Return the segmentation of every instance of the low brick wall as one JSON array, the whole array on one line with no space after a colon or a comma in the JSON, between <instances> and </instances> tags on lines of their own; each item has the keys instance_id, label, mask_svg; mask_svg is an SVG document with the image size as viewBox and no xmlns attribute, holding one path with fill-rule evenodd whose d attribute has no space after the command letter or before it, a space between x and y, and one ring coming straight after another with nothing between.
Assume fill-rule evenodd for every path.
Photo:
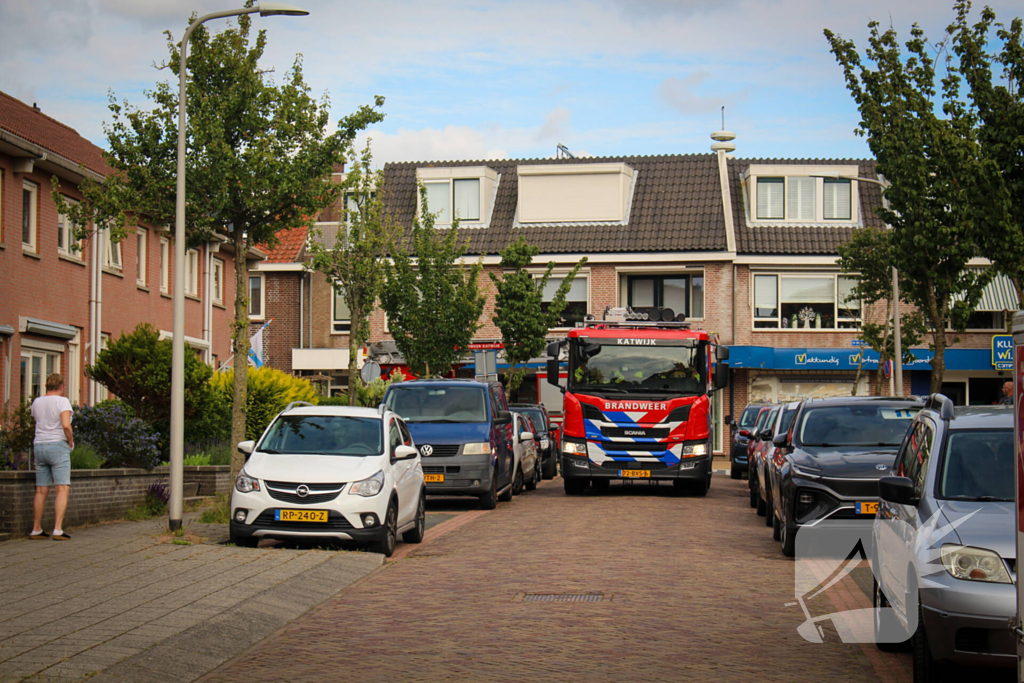
<instances>
[{"instance_id":1,"label":"low brick wall","mask_svg":"<svg viewBox=\"0 0 1024 683\"><path fill-rule=\"evenodd\" d=\"M169 483L169 467L163 466L148 471L141 469L116 469L72 470L70 497L64 523L65 528L122 518L127 511L143 501L147 488L154 483ZM0 533L8 533L18 536L27 534L31 530L33 514L32 508L35 491L35 471L0 471ZM194 489L198 484L198 495L207 496L230 491L230 466L225 466L184 467L184 479L187 496L190 483ZM51 489L43 520L43 529L52 530L55 491Z\"/></svg>"}]
</instances>

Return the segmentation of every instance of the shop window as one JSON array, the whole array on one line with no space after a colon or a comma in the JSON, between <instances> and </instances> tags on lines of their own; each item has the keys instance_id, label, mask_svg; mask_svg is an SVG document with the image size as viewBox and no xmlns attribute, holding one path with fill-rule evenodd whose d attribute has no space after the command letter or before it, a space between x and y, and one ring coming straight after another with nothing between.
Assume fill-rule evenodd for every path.
<instances>
[{"instance_id":1,"label":"shop window","mask_svg":"<svg viewBox=\"0 0 1024 683\"><path fill-rule=\"evenodd\" d=\"M578 274L573 280L566 298L566 304L561 313L560 327L573 327L577 323L583 321L589 310L589 296L588 278L587 274ZM548 279L543 293L542 310L547 313L551 301L564 281L563 277L552 276Z\"/></svg>"},{"instance_id":2,"label":"shop window","mask_svg":"<svg viewBox=\"0 0 1024 683\"><path fill-rule=\"evenodd\" d=\"M862 302L852 294L858 280L853 277L838 274L800 275L771 274L754 276L754 328L809 329L859 329L861 320Z\"/></svg>"},{"instance_id":3,"label":"shop window","mask_svg":"<svg viewBox=\"0 0 1024 683\"><path fill-rule=\"evenodd\" d=\"M627 305L634 308L649 307L669 308L677 314L683 313L688 319L702 319L704 315L704 275L695 274L656 276L657 275L637 275L628 277Z\"/></svg>"}]
</instances>

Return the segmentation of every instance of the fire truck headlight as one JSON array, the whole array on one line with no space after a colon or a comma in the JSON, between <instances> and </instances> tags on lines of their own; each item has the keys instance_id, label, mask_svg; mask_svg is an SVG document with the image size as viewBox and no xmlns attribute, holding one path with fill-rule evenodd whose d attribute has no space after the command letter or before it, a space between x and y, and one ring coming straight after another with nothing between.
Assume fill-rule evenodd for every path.
<instances>
[{"instance_id":1,"label":"fire truck headlight","mask_svg":"<svg viewBox=\"0 0 1024 683\"><path fill-rule=\"evenodd\" d=\"M682 453L683 457L693 457L702 456L707 454L707 445L703 443L697 444L685 445Z\"/></svg>"},{"instance_id":2,"label":"fire truck headlight","mask_svg":"<svg viewBox=\"0 0 1024 683\"><path fill-rule=\"evenodd\" d=\"M587 447L586 443L583 443L571 441L565 441L563 444L563 453L570 455L587 455Z\"/></svg>"}]
</instances>

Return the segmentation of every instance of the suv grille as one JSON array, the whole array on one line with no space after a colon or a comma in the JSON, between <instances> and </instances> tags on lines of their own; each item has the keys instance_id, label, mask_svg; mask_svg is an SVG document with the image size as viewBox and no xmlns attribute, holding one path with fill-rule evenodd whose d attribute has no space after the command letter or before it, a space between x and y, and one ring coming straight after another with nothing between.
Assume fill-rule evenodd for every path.
<instances>
[{"instance_id":1,"label":"suv grille","mask_svg":"<svg viewBox=\"0 0 1024 683\"><path fill-rule=\"evenodd\" d=\"M461 467L459 466L443 466L436 465L432 466L422 466L423 474L456 474L460 473Z\"/></svg>"},{"instance_id":2,"label":"suv grille","mask_svg":"<svg viewBox=\"0 0 1024 683\"><path fill-rule=\"evenodd\" d=\"M428 457L452 457L457 456L461 445L455 444L453 445L432 445L433 452Z\"/></svg>"},{"instance_id":3,"label":"suv grille","mask_svg":"<svg viewBox=\"0 0 1024 683\"><path fill-rule=\"evenodd\" d=\"M270 530L289 531L330 531L352 529L352 524L341 514L332 510L328 512L328 519L327 523L311 522L282 522L274 520L274 509L269 509L261 513L253 523L253 527Z\"/></svg>"},{"instance_id":4,"label":"suv grille","mask_svg":"<svg viewBox=\"0 0 1024 683\"><path fill-rule=\"evenodd\" d=\"M306 505L319 504L331 501L338 497L345 487L345 483L310 484L306 485L310 493L304 497L300 496L296 493L297 487L303 484L284 482L264 481L270 496L277 500L293 504Z\"/></svg>"},{"instance_id":5,"label":"suv grille","mask_svg":"<svg viewBox=\"0 0 1024 683\"><path fill-rule=\"evenodd\" d=\"M842 496L872 500L877 499L879 495L879 485L877 479L869 478L852 479L838 478L823 478L819 481L830 489ZM880 471L878 479L883 475Z\"/></svg>"}]
</instances>

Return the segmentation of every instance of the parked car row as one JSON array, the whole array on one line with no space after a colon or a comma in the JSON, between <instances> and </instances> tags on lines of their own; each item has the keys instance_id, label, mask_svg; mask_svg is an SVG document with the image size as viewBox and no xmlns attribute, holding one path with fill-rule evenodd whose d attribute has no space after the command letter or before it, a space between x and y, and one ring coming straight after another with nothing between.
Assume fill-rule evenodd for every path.
<instances>
[{"instance_id":1,"label":"parked car row","mask_svg":"<svg viewBox=\"0 0 1024 683\"><path fill-rule=\"evenodd\" d=\"M875 640L882 650L909 648L913 651L914 681L939 681L943 663L1011 667L1017 664L1014 633L1016 562L1014 527L1015 478L1012 410L1000 406L954 408L951 399L936 393L928 399L863 397L812 399L779 405L751 405L744 413L750 504L764 517L784 555L793 557L797 550L796 540L800 531L847 520L873 520L865 551L872 567Z\"/></svg>"},{"instance_id":2,"label":"parked car row","mask_svg":"<svg viewBox=\"0 0 1024 683\"><path fill-rule=\"evenodd\" d=\"M247 459L233 489L230 508L230 538L238 546L256 546L262 538L351 540L390 557L399 537L410 543L421 543L425 530L425 496L430 495L477 496L482 509L489 509L557 474L557 448L548 416L542 407L526 405L509 406L501 383L466 380L414 380L390 386L379 409L293 404L276 416L258 441L245 441L237 446Z\"/></svg>"}]
</instances>

